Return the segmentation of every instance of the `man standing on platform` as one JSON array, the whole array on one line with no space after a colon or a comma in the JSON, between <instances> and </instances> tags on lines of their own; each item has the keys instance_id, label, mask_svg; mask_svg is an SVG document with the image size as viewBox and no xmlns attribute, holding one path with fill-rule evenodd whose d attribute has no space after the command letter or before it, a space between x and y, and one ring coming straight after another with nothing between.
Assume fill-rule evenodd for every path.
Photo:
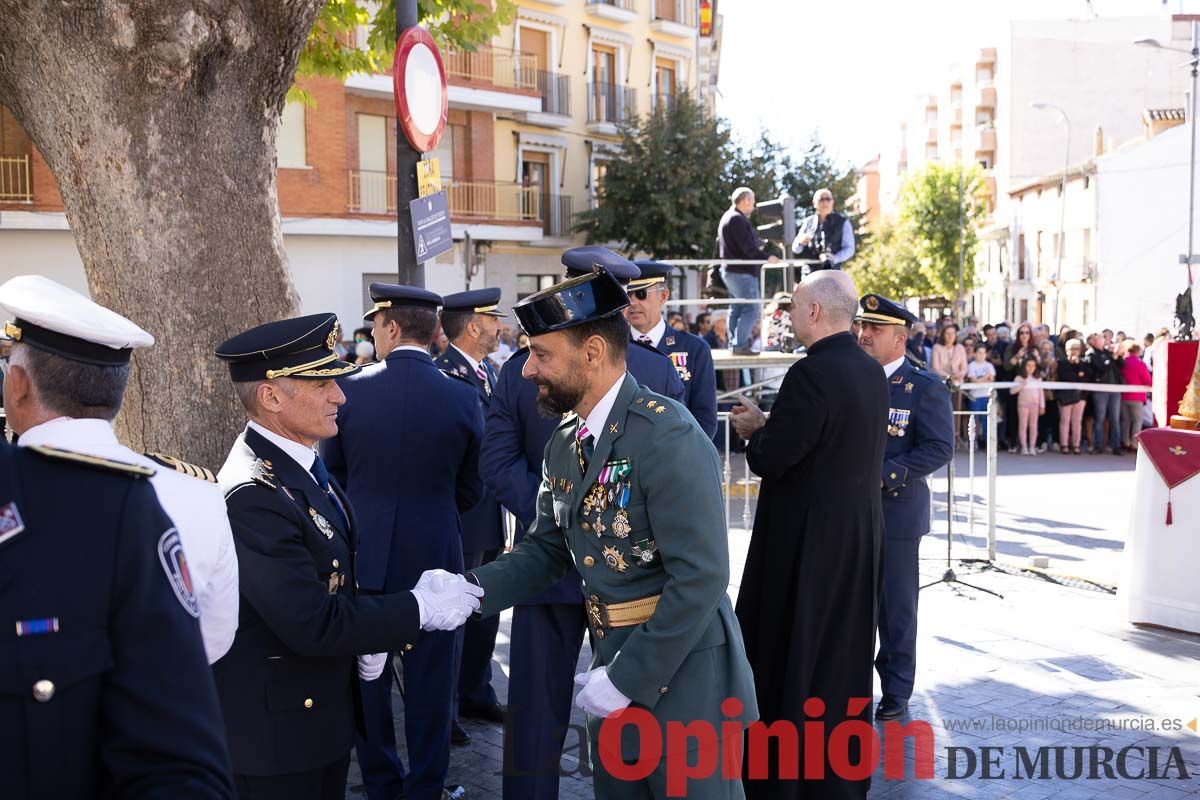
<instances>
[{"instance_id":1,"label":"man standing on platform","mask_svg":"<svg viewBox=\"0 0 1200 800\"><path fill-rule=\"evenodd\" d=\"M730 207L721 218L717 233L719 257L724 260L759 260L773 263L778 261L778 257L766 253L749 219L756 209L755 195L749 187L738 187L732 194ZM754 323L761 315L762 307L754 302L731 304L729 327L731 350L740 355L755 355L750 345ZM761 264L733 264L721 266L721 275L732 298L744 300L757 300L761 297L760 284Z\"/></svg>"},{"instance_id":2,"label":"man standing on platform","mask_svg":"<svg viewBox=\"0 0 1200 800\"><path fill-rule=\"evenodd\" d=\"M904 307L879 295L869 294L861 299L859 343L863 350L883 366L891 394L886 444L881 479L882 503L885 525L884 565L879 610L879 648L875 662L883 694L875 716L883 721L904 715L914 686L919 578L918 554L921 538L930 530L930 497L926 477L949 461L953 454L953 417L947 385L935 374L913 367L905 356L909 328L918 318Z\"/></svg>"},{"instance_id":3,"label":"man standing on platform","mask_svg":"<svg viewBox=\"0 0 1200 800\"><path fill-rule=\"evenodd\" d=\"M763 479L737 605L765 724L787 719L801 731L801 752L818 748L826 754L823 781L781 780L778 759L771 759L769 779L745 782L749 798L826 798L865 797L870 781L849 782L835 774L829 762L829 734L847 719L871 720L872 674L883 530L879 479L888 415L888 395L882 367L861 350L849 330L859 304L852 279L840 270L815 272L795 287L791 314L796 337L807 349L807 355L788 369L769 419L748 399L734 409L733 426L749 442L745 452L750 468ZM805 744L804 703L811 698L822 700L824 741ZM861 763L858 752L851 750L848 763Z\"/></svg>"},{"instance_id":4,"label":"man standing on platform","mask_svg":"<svg viewBox=\"0 0 1200 800\"><path fill-rule=\"evenodd\" d=\"M475 386L482 411L485 417L496 385L496 374L488 358L499 345L500 319L505 316L498 308L502 291L497 287L445 295L441 316L441 326L449 341L448 350L434 362L442 371L455 373ZM503 712L491 683L493 654L498 628L498 617L486 620L474 620L466 624L458 683L458 715L500 723L504 721ZM494 493L485 489L483 497L476 506L462 515L462 541L465 569L469 570L494 560L505 545L503 511ZM454 721L455 741L469 741L469 735Z\"/></svg>"},{"instance_id":5,"label":"man standing on platform","mask_svg":"<svg viewBox=\"0 0 1200 800\"><path fill-rule=\"evenodd\" d=\"M424 570L441 569L461 574L463 561L460 514L475 506L483 494L478 471L478 451L482 430L482 413L475 388L467 380L438 371L426 348L436 329L442 297L418 287L374 283L368 288L374 305L366 314L380 361L340 382L347 399L339 414L339 434L326 441L323 452L332 474L342 481L361 521L359 585L367 592L393 592L413 585ZM405 735L410 762L407 776L395 749L390 668L379 679L363 685L366 738L356 748L370 800L393 800L404 790L409 800L441 799L448 768L462 631L425 635L421 647L401 654L404 668ZM451 796L460 796L461 787L450 787Z\"/></svg>"},{"instance_id":6,"label":"man standing on platform","mask_svg":"<svg viewBox=\"0 0 1200 800\"><path fill-rule=\"evenodd\" d=\"M673 271L672 266L654 261L644 260L635 262L641 275L628 283L629 306L624 313L632 328L634 341L656 348L670 359L678 372L685 389L683 402L701 427L710 438L716 433L717 425L716 379L710 347L700 338L684 331L669 330L662 317L662 307L671 295L667 280Z\"/></svg>"},{"instance_id":7,"label":"man standing on platform","mask_svg":"<svg viewBox=\"0 0 1200 800\"><path fill-rule=\"evenodd\" d=\"M557 800L560 760L569 723L574 676L586 627L579 575L572 569L558 584L514 607L510 651L510 673L505 748L504 800ZM516 539L519 543L536 519L535 502L539 488L546 445L561 419L560 415L542 416L537 405L538 386L521 375L530 353L527 348L516 352L503 368L489 409L480 462L484 482L517 519ZM636 382L657 393L679 400L684 394L677 372L659 352L630 343L626 366ZM637 278L640 273L632 262L605 248L584 247L567 250L561 259L571 275L584 275L600 267L622 282Z\"/></svg>"}]
</instances>

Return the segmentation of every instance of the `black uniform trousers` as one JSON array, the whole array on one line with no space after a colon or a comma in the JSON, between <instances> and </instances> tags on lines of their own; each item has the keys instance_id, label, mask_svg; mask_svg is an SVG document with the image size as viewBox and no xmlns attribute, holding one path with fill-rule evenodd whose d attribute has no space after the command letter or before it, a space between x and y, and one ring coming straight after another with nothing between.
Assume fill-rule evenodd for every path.
<instances>
[{"instance_id":1,"label":"black uniform trousers","mask_svg":"<svg viewBox=\"0 0 1200 800\"><path fill-rule=\"evenodd\" d=\"M238 800L344 800L350 756L348 752L344 757L326 766L301 772L283 775L261 776L235 775L234 779Z\"/></svg>"},{"instance_id":2,"label":"black uniform trousers","mask_svg":"<svg viewBox=\"0 0 1200 800\"><path fill-rule=\"evenodd\" d=\"M919 580L918 556L921 537L885 537L884 543L882 588L878 615L879 647L875 661L883 694L894 696L903 702L911 697L915 680L916 645Z\"/></svg>"}]
</instances>

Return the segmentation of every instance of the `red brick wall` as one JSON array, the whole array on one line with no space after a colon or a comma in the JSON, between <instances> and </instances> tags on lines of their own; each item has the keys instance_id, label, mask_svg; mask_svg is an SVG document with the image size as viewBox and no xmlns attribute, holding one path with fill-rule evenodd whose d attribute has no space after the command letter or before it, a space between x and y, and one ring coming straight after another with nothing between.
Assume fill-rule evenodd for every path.
<instances>
[{"instance_id":1,"label":"red brick wall","mask_svg":"<svg viewBox=\"0 0 1200 800\"><path fill-rule=\"evenodd\" d=\"M316 105L305 109L306 159L309 169L280 168L277 178L280 209L283 216L336 216L346 214L348 195L347 137L345 124L347 96L340 81L324 78L299 80L299 85L310 93Z\"/></svg>"}]
</instances>

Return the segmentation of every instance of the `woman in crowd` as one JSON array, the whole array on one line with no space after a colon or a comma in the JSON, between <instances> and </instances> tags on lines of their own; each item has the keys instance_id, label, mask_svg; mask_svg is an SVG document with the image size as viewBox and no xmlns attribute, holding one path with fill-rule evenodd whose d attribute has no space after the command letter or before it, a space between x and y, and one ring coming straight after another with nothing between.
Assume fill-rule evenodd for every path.
<instances>
[{"instance_id":1,"label":"woman in crowd","mask_svg":"<svg viewBox=\"0 0 1200 800\"><path fill-rule=\"evenodd\" d=\"M1029 358L1037 359L1038 352L1032 341L1032 327L1026 322L1019 326L1012 342L1005 349L1002 369L999 380L1004 381L1011 381L1020 376L1023 369L1022 364ZM1018 434L1020 427L1018 420L1018 405L1016 393L1012 393L1007 396L1005 406L1005 414L1009 423L1007 427L1009 453L1017 453Z\"/></svg>"},{"instance_id":2,"label":"woman in crowd","mask_svg":"<svg viewBox=\"0 0 1200 800\"><path fill-rule=\"evenodd\" d=\"M1034 455L1038 452L1035 448L1038 418L1045 413L1045 399L1042 381L1038 376L1039 363L1036 357L1031 356L1022 361L1022 372L1014 378L1016 385L1010 389L1010 393L1017 398L1018 408L1018 433L1022 455Z\"/></svg>"},{"instance_id":3,"label":"woman in crowd","mask_svg":"<svg viewBox=\"0 0 1200 800\"><path fill-rule=\"evenodd\" d=\"M1142 426L1143 408L1148 394L1144 391L1122 393L1122 444L1125 452L1136 452L1137 438ZM1132 339L1126 339L1122 344L1125 352L1122 365L1124 384L1147 386L1151 383L1151 372L1140 357L1141 347Z\"/></svg>"},{"instance_id":4,"label":"woman in crowd","mask_svg":"<svg viewBox=\"0 0 1200 800\"><path fill-rule=\"evenodd\" d=\"M953 390L961 385L965 379L967 368L967 357L965 347L957 342L958 327L952 320L946 320L938 332L937 339L932 349L930 367L932 371L948 382L952 388L953 406L956 411L961 409L963 395ZM960 429L955 437L960 440L964 439ZM956 430L961 426L956 422Z\"/></svg>"},{"instance_id":5,"label":"woman in crowd","mask_svg":"<svg viewBox=\"0 0 1200 800\"><path fill-rule=\"evenodd\" d=\"M1059 452L1065 453L1081 454L1081 435L1083 414L1087 403L1082 390L1074 389L1055 389L1055 398L1059 411ZM1076 383L1088 383L1089 371L1086 365L1082 362L1083 344L1077 337L1067 340L1065 347L1065 358L1058 361L1055 379L1059 382Z\"/></svg>"},{"instance_id":6,"label":"woman in crowd","mask_svg":"<svg viewBox=\"0 0 1200 800\"><path fill-rule=\"evenodd\" d=\"M1058 444L1056 440L1059 427L1058 407L1055 401L1055 390L1045 389L1046 411L1038 420L1038 433L1037 448L1038 452L1044 452L1052 446L1057 448ZM1038 345L1039 365L1038 375L1043 381L1052 382L1056 379L1057 363L1054 344L1049 338L1041 340Z\"/></svg>"}]
</instances>

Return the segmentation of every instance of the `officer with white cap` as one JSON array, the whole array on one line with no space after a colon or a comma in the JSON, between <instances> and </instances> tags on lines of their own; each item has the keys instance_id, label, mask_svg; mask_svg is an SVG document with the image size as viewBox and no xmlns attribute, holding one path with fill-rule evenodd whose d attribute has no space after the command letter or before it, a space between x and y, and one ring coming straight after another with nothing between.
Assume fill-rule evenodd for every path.
<instances>
[{"instance_id":1,"label":"officer with white cap","mask_svg":"<svg viewBox=\"0 0 1200 800\"><path fill-rule=\"evenodd\" d=\"M188 565L207 658L212 664L230 649L237 627L239 610L238 565L223 495L212 472L165 455L137 453L118 442L111 423L120 408L128 376L132 350L153 345L154 337L124 317L43 276L27 275L13 278L0 286L0 305L15 317L4 328L13 343L10 366L3 388L8 425L18 434L20 446L50 446L154 469L150 480L159 502L176 527Z\"/></svg>"}]
</instances>

